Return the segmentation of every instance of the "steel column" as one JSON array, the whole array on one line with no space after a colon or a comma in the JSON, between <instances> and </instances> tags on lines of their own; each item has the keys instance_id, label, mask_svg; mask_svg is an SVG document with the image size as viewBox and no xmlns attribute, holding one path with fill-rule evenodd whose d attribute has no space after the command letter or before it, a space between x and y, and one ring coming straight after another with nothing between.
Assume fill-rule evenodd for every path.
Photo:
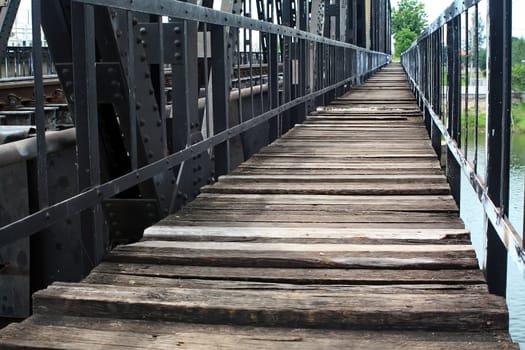
<instances>
[{"instance_id":1,"label":"steel column","mask_svg":"<svg viewBox=\"0 0 525 350\"><path fill-rule=\"evenodd\" d=\"M460 148L461 146L461 17L457 16L448 23L447 28L448 64L448 96L449 100L448 113L448 132ZM460 167L450 151L451 150L447 150L447 178L451 187L452 194L458 206L460 205L460 198L461 174Z\"/></svg>"},{"instance_id":2,"label":"steel column","mask_svg":"<svg viewBox=\"0 0 525 350\"><path fill-rule=\"evenodd\" d=\"M509 181L510 139L511 125L510 121L511 97L511 47L512 23L511 0L488 0L488 16L487 20L488 34L488 86L487 109L487 145L486 149L487 163L486 181L488 194L495 204L499 206L501 216L508 216L509 194ZM504 245L501 241L491 223L487 221L486 226L487 232L487 253L485 270L490 292L499 295L505 296L506 292L507 260L507 253Z\"/></svg>"},{"instance_id":3,"label":"steel column","mask_svg":"<svg viewBox=\"0 0 525 350\"><path fill-rule=\"evenodd\" d=\"M226 28L218 25L209 26L211 30L212 72L213 114L213 120L214 134L219 133L229 128L229 96L230 92L229 71L228 63L231 62L228 58L227 53L228 53ZM226 174L230 172L230 141L229 140L217 145L214 150L215 172L215 177Z\"/></svg>"},{"instance_id":4,"label":"steel column","mask_svg":"<svg viewBox=\"0 0 525 350\"><path fill-rule=\"evenodd\" d=\"M94 14L93 6L76 3L72 3L71 16L76 19L72 25L72 44L73 58L75 63L73 67L74 85L75 116L77 145L78 183L80 192L100 184L99 133L99 126L97 106L96 72ZM107 249L108 240L104 233L103 220L101 205L97 204L90 209L85 210L81 215L82 242L85 249L84 262L84 273L87 274L102 258Z\"/></svg>"}]
</instances>

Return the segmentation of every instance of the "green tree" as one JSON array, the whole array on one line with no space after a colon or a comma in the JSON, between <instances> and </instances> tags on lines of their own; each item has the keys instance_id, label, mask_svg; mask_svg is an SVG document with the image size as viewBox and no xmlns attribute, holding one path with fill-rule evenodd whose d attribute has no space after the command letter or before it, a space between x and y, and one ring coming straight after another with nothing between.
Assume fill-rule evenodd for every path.
<instances>
[{"instance_id":1,"label":"green tree","mask_svg":"<svg viewBox=\"0 0 525 350\"><path fill-rule=\"evenodd\" d=\"M512 37L512 65L523 64L525 59L525 39L516 37Z\"/></svg>"},{"instance_id":2,"label":"green tree","mask_svg":"<svg viewBox=\"0 0 525 350\"><path fill-rule=\"evenodd\" d=\"M525 91L525 39L516 37L512 37L512 89L515 91Z\"/></svg>"},{"instance_id":3,"label":"green tree","mask_svg":"<svg viewBox=\"0 0 525 350\"><path fill-rule=\"evenodd\" d=\"M525 91L525 65L520 63L521 64L516 64L512 66L512 90L517 91Z\"/></svg>"},{"instance_id":4,"label":"green tree","mask_svg":"<svg viewBox=\"0 0 525 350\"><path fill-rule=\"evenodd\" d=\"M417 39L418 35L414 32L410 31L409 29L405 28L398 32L395 37L395 41L394 48L396 55L397 56L398 56L409 48L416 39Z\"/></svg>"},{"instance_id":5,"label":"green tree","mask_svg":"<svg viewBox=\"0 0 525 350\"><path fill-rule=\"evenodd\" d=\"M417 0L400 0L397 7L392 10L392 29L395 41L395 55L398 56L408 48L414 40L415 40L425 27L427 23L427 13L426 15L424 4Z\"/></svg>"}]
</instances>

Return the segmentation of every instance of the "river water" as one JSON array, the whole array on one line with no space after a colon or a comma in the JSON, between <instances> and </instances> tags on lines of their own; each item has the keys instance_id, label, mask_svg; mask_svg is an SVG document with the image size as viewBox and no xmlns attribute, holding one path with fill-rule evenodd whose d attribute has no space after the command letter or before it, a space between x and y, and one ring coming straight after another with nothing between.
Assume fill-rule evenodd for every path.
<instances>
[{"instance_id":1,"label":"river water","mask_svg":"<svg viewBox=\"0 0 525 350\"><path fill-rule=\"evenodd\" d=\"M509 216L510 220L518 232L522 232L524 196L525 162L525 134L513 134L512 139L511 151L510 196ZM510 316L510 330L513 340L521 344L521 348L525 350L525 280L519 275L516 267L513 262L509 260L508 265L507 300ZM472 241L481 264L483 264L485 248L484 244L482 210L475 194L471 189L467 180L463 178L461 197L461 216L467 227L472 233ZM485 166L484 144L484 135L480 135L480 145L478 151L478 171L481 175ZM470 161L473 157L474 149L474 144L471 139L468 146L468 157Z\"/></svg>"}]
</instances>

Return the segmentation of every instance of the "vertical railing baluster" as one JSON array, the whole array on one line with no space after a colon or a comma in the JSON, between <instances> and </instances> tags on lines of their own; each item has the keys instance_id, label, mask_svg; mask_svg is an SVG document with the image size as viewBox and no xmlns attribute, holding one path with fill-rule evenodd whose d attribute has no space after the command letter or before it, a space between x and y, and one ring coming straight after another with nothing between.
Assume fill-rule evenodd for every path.
<instances>
[{"instance_id":1,"label":"vertical railing baluster","mask_svg":"<svg viewBox=\"0 0 525 350\"><path fill-rule=\"evenodd\" d=\"M131 163L131 167L134 171L138 167L137 136L137 112L136 91L135 87L136 82L135 77L135 45L136 47L134 31L130 30L128 34L127 53L127 63L128 67L127 74L128 85L129 91L128 90L129 114L129 137L130 139L129 144L130 146L129 155ZM129 10L127 13L128 28L133 28L133 13Z\"/></svg>"},{"instance_id":2,"label":"vertical railing baluster","mask_svg":"<svg viewBox=\"0 0 525 350\"><path fill-rule=\"evenodd\" d=\"M228 52L227 46L226 27L218 25L211 25L212 75L212 91L213 97L212 101L213 107L213 121L214 135L229 128L229 80L230 78L227 73L229 70L228 66L229 62L227 58ZM228 140L216 146L214 150L215 166L215 178L230 172L230 141Z\"/></svg>"},{"instance_id":3,"label":"vertical railing baluster","mask_svg":"<svg viewBox=\"0 0 525 350\"><path fill-rule=\"evenodd\" d=\"M478 152L479 136L479 81L480 77L479 70L479 11L478 4L476 4L474 13L475 17L474 38L474 60L476 75L475 91L474 122L474 159L473 164L475 173L478 174L478 158L479 150Z\"/></svg>"},{"instance_id":4,"label":"vertical railing baluster","mask_svg":"<svg viewBox=\"0 0 525 350\"><path fill-rule=\"evenodd\" d=\"M511 31L511 0L488 0L488 66L487 129L486 162L487 160L486 179L487 194L499 208L501 217L508 216L509 191L508 178L509 174L510 140L510 121L511 73L510 69ZM499 237L491 222L487 220L486 228L487 240L486 275L490 292L496 294L505 296L506 292L507 260L507 254L505 246Z\"/></svg>"},{"instance_id":5,"label":"vertical railing baluster","mask_svg":"<svg viewBox=\"0 0 525 350\"><path fill-rule=\"evenodd\" d=\"M236 61L237 65L237 72L238 84L237 89L238 97L237 101L238 115L239 124L240 123L244 122L243 110L242 105L242 96L241 92L242 88L241 65L242 65L241 59L241 55L240 34L241 32L239 28L231 28L230 30L236 31L236 36L237 40L236 47L234 47L234 56L238 56ZM243 40L244 42L244 35Z\"/></svg>"},{"instance_id":6,"label":"vertical railing baluster","mask_svg":"<svg viewBox=\"0 0 525 350\"><path fill-rule=\"evenodd\" d=\"M448 24L447 29L448 63L448 98L449 102L448 107L448 131L453 139L457 144L458 148L461 148L461 55L461 16L457 16ZM451 188L452 194L458 206L460 205L461 189L460 191L461 181L461 172L460 167L450 150L451 149L447 149L447 177Z\"/></svg>"},{"instance_id":7,"label":"vertical railing baluster","mask_svg":"<svg viewBox=\"0 0 525 350\"><path fill-rule=\"evenodd\" d=\"M47 162L46 129L46 121L44 107L44 93L43 78L42 55L41 24L41 0L32 0L32 37L33 43L32 54L33 62L34 84L35 114L36 135L37 145L37 153L36 164L37 168L38 204L38 209L41 209L49 205L48 185Z\"/></svg>"},{"instance_id":8,"label":"vertical railing baluster","mask_svg":"<svg viewBox=\"0 0 525 350\"><path fill-rule=\"evenodd\" d=\"M437 115L441 118L442 110L442 71L443 59L442 54L441 29L439 29L433 36L434 47L432 60L434 67L434 78L432 83L433 87L433 108ZM441 133L435 122L432 120L431 127L431 142L438 158L441 162L442 151L441 138Z\"/></svg>"},{"instance_id":9,"label":"vertical railing baluster","mask_svg":"<svg viewBox=\"0 0 525 350\"><path fill-rule=\"evenodd\" d=\"M283 76L283 97L281 102L284 103L291 101L292 97L292 38L287 35L281 37L282 39L282 46L283 50L282 54ZM289 27L292 26L291 0L282 0L282 24ZM283 122L282 133L286 132L290 129L292 122L292 112L289 110L283 113Z\"/></svg>"},{"instance_id":10,"label":"vertical railing baluster","mask_svg":"<svg viewBox=\"0 0 525 350\"><path fill-rule=\"evenodd\" d=\"M204 100L205 115L204 117L206 125L206 135L203 136L206 138L210 138L213 134L213 124L210 118L210 106L209 102L210 98L209 87L209 77L210 79L209 71L209 67L208 36L208 25L205 21L203 24L203 41L204 79L204 92L205 102Z\"/></svg>"},{"instance_id":11,"label":"vertical railing baluster","mask_svg":"<svg viewBox=\"0 0 525 350\"><path fill-rule=\"evenodd\" d=\"M464 67L465 65L464 76L465 81L464 102L464 148L463 150L465 158L469 159L468 158L468 151L469 129L469 81L469 60L470 56L469 41L469 13L468 8L465 12L465 60Z\"/></svg>"},{"instance_id":12,"label":"vertical railing baluster","mask_svg":"<svg viewBox=\"0 0 525 350\"><path fill-rule=\"evenodd\" d=\"M269 34L268 55L268 93L270 109L276 108L279 104L278 75L278 38L276 34ZM273 142L280 134L280 130L279 126L280 122L280 115L278 115L269 120L269 143Z\"/></svg>"},{"instance_id":13,"label":"vertical railing baluster","mask_svg":"<svg viewBox=\"0 0 525 350\"><path fill-rule=\"evenodd\" d=\"M100 184L100 169L99 130L97 96L95 44L94 10L93 6L72 2L71 15L75 20L72 24L72 35L74 87L74 110L76 130L78 174L78 184L80 192ZM81 213L82 243L84 251L84 272L87 273L97 262L101 260L109 242L104 233L102 209L100 203Z\"/></svg>"}]
</instances>

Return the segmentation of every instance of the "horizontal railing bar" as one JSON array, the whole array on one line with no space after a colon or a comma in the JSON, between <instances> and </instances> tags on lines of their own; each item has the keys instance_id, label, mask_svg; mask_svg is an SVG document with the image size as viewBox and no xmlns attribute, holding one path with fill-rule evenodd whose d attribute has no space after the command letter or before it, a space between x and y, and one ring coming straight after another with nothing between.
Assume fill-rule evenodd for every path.
<instances>
[{"instance_id":1,"label":"horizontal railing bar","mask_svg":"<svg viewBox=\"0 0 525 350\"><path fill-rule=\"evenodd\" d=\"M330 86L295 99L260 115L228 129L178 152L101 185L95 186L73 197L45 208L31 215L4 226L0 228L0 246L11 243L30 236L36 232L40 231L65 218L79 213L92 207L103 200L111 198L117 194L128 189L161 173L170 170L184 161L234 137L288 110L333 90L382 67L389 62L385 61L359 76L352 76Z\"/></svg>"},{"instance_id":2,"label":"horizontal railing bar","mask_svg":"<svg viewBox=\"0 0 525 350\"><path fill-rule=\"evenodd\" d=\"M475 171L473 165L464 157L463 153L459 148L448 132L438 115L433 110L430 103L424 95L420 87L412 76L407 72L409 79L419 94L419 98L427 109L436 126L438 127L450 151L457 161L472 187L477 194L477 197L483 208L487 216L507 250L512 260L516 265L523 279L525 279L525 251L523 248L523 241L519 234L506 216L502 215L500 210L491 199L488 194L484 182Z\"/></svg>"},{"instance_id":3,"label":"horizontal railing bar","mask_svg":"<svg viewBox=\"0 0 525 350\"><path fill-rule=\"evenodd\" d=\"M166 16L218 25L243 28L272 34L283 35L331 45L340 47L349 48L362 52L380 54L385 56L389 55L346 43L320 36L312 33L291 28L234 14L231 14L201 6L175 0L156 0L144 1L122 0L73 0L76 2L93 5L145 13L162 16Z\"/></svg>"}]
</instances>

